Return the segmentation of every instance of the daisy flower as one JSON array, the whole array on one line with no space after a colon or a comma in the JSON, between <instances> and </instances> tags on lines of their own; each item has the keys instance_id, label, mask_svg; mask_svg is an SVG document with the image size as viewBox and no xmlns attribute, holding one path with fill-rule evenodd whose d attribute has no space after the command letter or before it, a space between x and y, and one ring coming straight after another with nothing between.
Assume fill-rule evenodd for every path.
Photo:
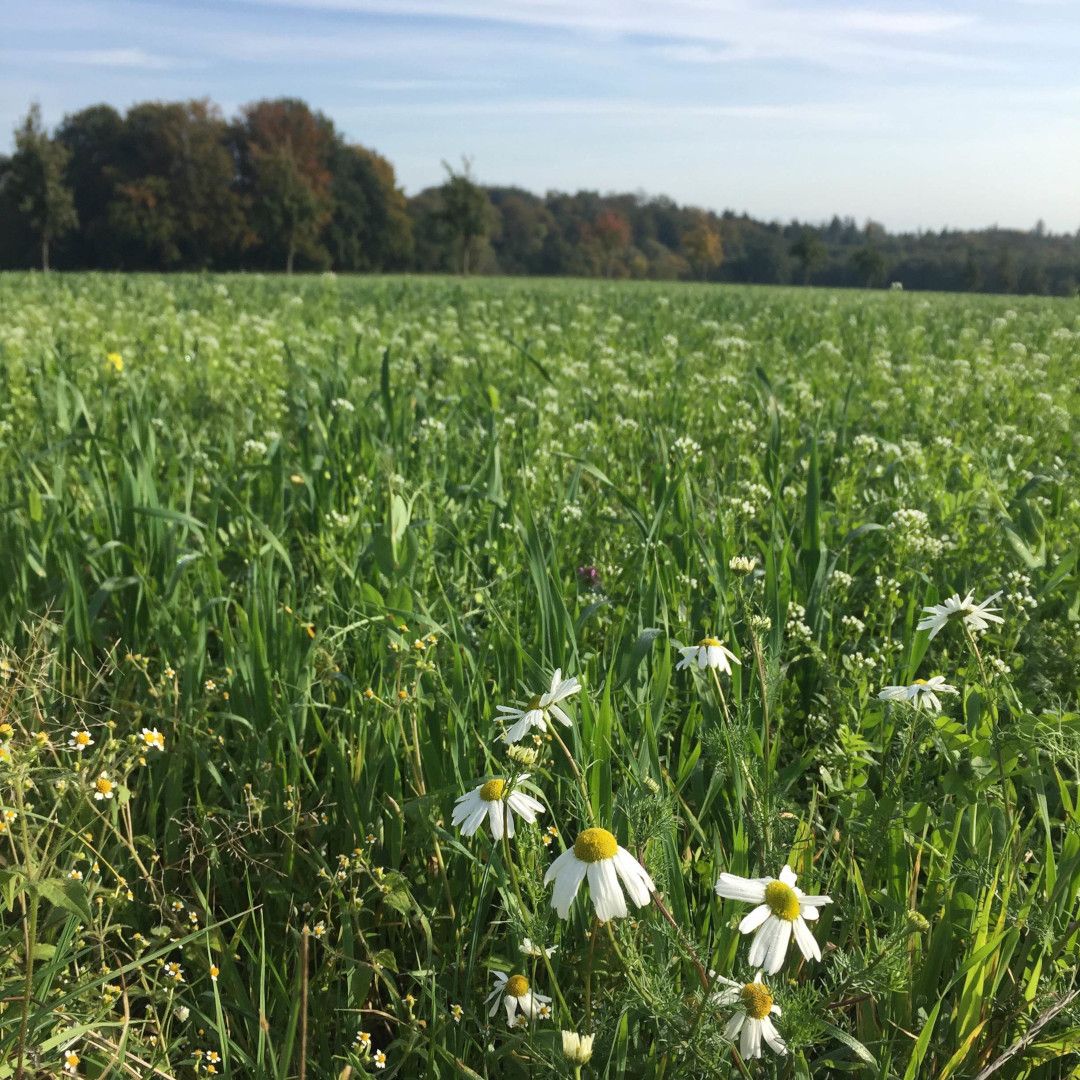
<instances>
[{"instance_id":1,"label":"daisy flower","mask_svg":"<svg viewBox=\"0 0 1080 1080\"><path fill-rule=\"evenodd\" d=\"M164 736L157 728L152 729L144 728L141 731L141 741L146 748L152 748L163 752L165 748Z\"/></svg>"},{"instance_id":2,"label":"daisy flower","mask_svg":"<svg viewBox=\"0 0 1080 1080\"><path fill-rule=\"evenodd\" d=\"M72 1050L63 1052L62 1059L63 1072L68 1075L72 1076L77 1075L77 1071L81 1060L78 1054Z\"/></svg>"},{"instance_id":3,"label":"daisy flower","mask_svg":"<svg viewBox=\"0 0 1080 1080\"><path fill-rule=\"evenodd\" d=\"M83 729L73 732L68 741L68 746L79 753L95 743L88 730Z\"/></svg>"},{"instance_id":4,"label":"daisy flower","mask_svg":"<svg viewBox=\"0 0 1080 1080\"><path fill-rule=\"evenodd\" d=\"M772 1015L781 1016L781 1008L774 1004L772 994L762 982L760 970L751 983L740 984L721 976L716 979L725 987L712 997L712 1001L719 1006L739 1005L724 1029L724 1037L733 1042L738 1035L740 1055L745 1058L760 1058L762 1054L762 1043L763 1039L778 1056L786 1056L787 1048L771 1019Z\"/></svg>"},{"instance_id":5,"label":"daisy flower","mask_svg":"<svg viewBox=\"0 0 1080 1080\"><path fill-rule=\"evenodd\" d=\"M535 943L530 938L526 937L522 941L520 947L520 952L524 955L538 958L546 955L549 959L557 950L558 946L553 946L545 948Z\"/></svg>"},{"instance_id":6,"label":"daisy flower","mask_svg":"<svg viewBox=\"0 0 1080 1080\"><path fill-rule=\"evenodd\" d=\"M95 789L93 797L97 801L110 800L114 798L115 783L103 772L99 776L95 782Z\"/></svg>"},{"instance_id":7,"label":"daisy flower","mask_svg":"<svg viewBox=\"0 0 1080 1080\"><path fill-rule=\"evenodd\" d=\"M588 1063L592 1056L594 1035L580 1035L574 1032L562 1031L561 1035L563 1056L572 1064L581 1065Z\"/></svg>"},{"instance_id":8,"label":"daisy flower","mask_svg":"<svg viewBox=\"0 0 1080 1080\"><path fill-rule=\"evenodd\" d=\"M739 930L745 934L756 932L749 952L749 963L755 967L764 967L768 974L776 974L783 965L792 933L805 959L821 959L820 948L805 922L818 920L820 907L832 903L831 897L820 895L808 896L795 886L797 876L786 864L777 878L748 879L722 872L714 888L718 896L758 904L740 923Z\"/></svg>"},{"instance_id":9,"label":"daisy flower","mask_svg":"<svg viewBox=\"0 0 1080 1080\"><path fill-rule=\"evenodd\" d=\"M515 789L508 790L509 785L503 779L492 779L457 798L452 819L453 825L460 826L463 836L472 836L479 828L487 817L493 837L497 841L503 839L504 819L507 837L512 838L515 834L514 813L518 814L526 822L535 823L537 814L544 812L544 807L536 798ZM527 779L528 774L522 774L513 783L518 784Z\"/></svg>"},{"instance_id":10,"label":"daisy flower","mask_svg":"<svg viewBox=\"0 0 1080 1080\"><path fill-rule=\"evenodd\" d=\"M955 593L941 604L923 607L926 616L917 624L917 630L930 630L930 639L934 638L953 616L960 615L968 629L974 633L986 632L990 623L1003 623L1005 619L994 613L1000 609L988 606L1002 593L998 591L979 604L973 602L973 593L969 591L963 599Z\"/></svg>"},{"instance_id":11,"label":"daisy flower","mask_svg":"<svg viewBox=\"0 0 1080 1080\"><path fill-rule=\"evenodd\" d=\"M497 710L505 721L514 721L511 727L501 737L507 744L519 742L532 726L546 732L552 716L565 726L571 726L571 720L559 706L560 702L579 692L581 688L576 676L563 681L561 669L556 669L552 677L549 689L546 693L534 696L523 709L498 705Z\"/></svg>"},{"instance_id":12,"label":"daisy flower","mask_svg":"<svg viewBox=\"0 0 1080 1080\"><path fill-rule=\"evenodd\" d=\"M586 876L597 917L602 922L627 915L627 907L623 893L624 888L638 908L648 904L655 886L648 873L632 855L618 844L614 835L603 828L589 828L580 834L574 844L555 859L544 878L544 885L554 881L552 904L561 918L568 918L569 909L583 880Z\"/></svg>"},{"instance_id":13,"label":"daisy flower","mask_svg":"<svg viewBox=\"0 0 1080 1080\"><path fill-rule=\"evenodd\" d=\"M519 1022L517 1015L519 1010L524 1021L540 1016L541 1007L550 1004L551 998L532 991L527 978L520 974L509 976L502 972L494 972L495 987L485 1000L485 1004L490 1004L489 1017L493 1017L502 1003L506 1011L508 1027L514 1028Z\"/></svg>"},{"instance_id":14,"label":"daisy flower","mask_svg":"<svg viewBox=\"0 0 1080 1080\"><path fill-rule=\"evenodd\" d=\"M676 664L676 671L693 666L703 670L707 668L718 670L726 674L731 675L731 662L740 665L738 658L716 637L705 636L695 645L679 648L682 659Z\"/></svg>"},{"instance_id":15,"label":"daisy flower","mask_svg":"<svg viewBox=\"0 0 1080 1080\"><path fill-rule=\"evenodd\" d=\"M881 700L907 702L917 709L925 709L940 714L942 707L938 694L958 694L957 688L946 683L943 676L935 676L928 680L918 679L908 685L896 685L884 687L877 696Z\"/></svg>"}]
</instances>

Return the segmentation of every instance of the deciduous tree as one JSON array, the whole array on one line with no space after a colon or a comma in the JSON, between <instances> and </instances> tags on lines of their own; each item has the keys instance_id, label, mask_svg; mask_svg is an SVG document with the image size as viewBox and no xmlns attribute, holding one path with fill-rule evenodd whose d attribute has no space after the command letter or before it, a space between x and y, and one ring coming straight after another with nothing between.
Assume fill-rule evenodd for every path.
<instances>
[{"instance_id":1,"label":"deciduous tree","mask_svg":"<svg viewBox=\"0 0 1080 1080\"><path fill-rule=\"evenodd\" d=\"M49 255L51 243L75 227L78 221L72 193L65 181L65 169L69 156L67 148L49 136L42 123L40 108L35 102L15 134L15 150L6 169L6 185L13 203L38 238L42 271L50 270Z\"/></svg>"}]
</instances>

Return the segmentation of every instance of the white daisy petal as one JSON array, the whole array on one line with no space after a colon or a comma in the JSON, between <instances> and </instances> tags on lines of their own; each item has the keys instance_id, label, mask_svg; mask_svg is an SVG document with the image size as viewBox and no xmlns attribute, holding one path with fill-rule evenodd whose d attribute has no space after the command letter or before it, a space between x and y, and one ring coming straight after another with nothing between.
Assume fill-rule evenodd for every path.
<instances>
[{"instance_id":1,"label":"white daisy petal","mask_svg":"<svg viewBox=\"0 0 1080 1080\"><path fill-rule=\"evenodd\" d=\"M796 942L805 959L821 960L821 954L819 945L801 916L793 922L793 929Z\"/></svg>"},{"instance_id":2,"label":"white daisy petal","mask_svg":"<svg viewBox=\"0 0 1080 1080\"><path fill-rule=\"evenodd\" d=\"M619 847L613 860L615 869L632 901L639 907L643 907L651 902L651 895L655 888L651 878L641 865L626 849Z\"/></svg>"},{"instance_id":3,"label":"white daisy petal","mask_svg":"<svg viewBox=\"0 0 1080 1080\"><path fill-rule=\"evenodd\" d=\"M749 914L745 916L739 924L738 930L742 933L750 933L757 929L771 914L771 910L766 904L761 904L753 909Z\"/></svg>"},{"instance_id":4,"label":"white daisy petal","mask_svg":"<svg viewBox=\"0 0 1080 1080\"><path fill-rule=\"evenodd\" d=\"M555 881L551 904L561 918L567 918L570 906L574 899L588 868L588 864L574 857L560 872Z\"/></svg>"},{"instance_id":5,"label":"white daisy petal","mask_svg":"<svg viewBox=\"0 0 1080 1080\"><path fill-rule=\"evenodd\" d=\"M613 859L604 859L589 864L587 872L590 890L597 916L603 923L614 918L626 917L627 909L624 895L619 885Z\"/></svg>"},{"instance_id":6,"label":"white daisy petal","mask_svg":"<svg viewBox=\"0 0 1080 1080\"><path fill-rule=\"evenodd\" d=\"M777 974L783 965L790 940L792 931L792 923L787 920L777 920L778 926L766 957L764 967L769 974Z\"/></svg>"},{"instance_id":7,"label":"white daisy petal","mask_svg":"<svg viewBox=\"0 0 1080 1080\"><path fill-rule=\"evenodd\" d=\"M787 1051L787 1047L776 1028L769 1017L764 1017L760 1022L761 1032L765 1040L773 1051L780 1056L786 1055Z\"/></svg>"},{"instance_id":8,"label":"white daisy petal","mask_svg":"<svg viewBox=\"0 0 1080 1080\"><path fill-rule=\"evenodd\" d=\"M765 884L760 881L744 878L726 872L720 874L716 883L715 888L717 895L724 898L738 900L758 904L764 900L765 892Z\"/></svg>"},{"instance_id":9,"label":"white daisy petal","mask_svg":"<svg viewBox=\"0 0 1080 1080\"><path fill-rule=\"evenodd\" d=\"M724 1038L729 1041L733 1041L742 1028L746 1018L746 1014L740 1011L733 1014L724 1029Z\"/></svg>"},{"instance_id":10,"label":"white daisy petal","mask_svg":"<svg viewBox=\"0 0 1080 1080\"><path fill-rule=\"evenodd\" d=\"M770 952L774 938L778 930L780 920L771 914L757 931L752 941L748 957L748 961L751 967L762 967L766 957Z\"/></svg>"}]
</instances>

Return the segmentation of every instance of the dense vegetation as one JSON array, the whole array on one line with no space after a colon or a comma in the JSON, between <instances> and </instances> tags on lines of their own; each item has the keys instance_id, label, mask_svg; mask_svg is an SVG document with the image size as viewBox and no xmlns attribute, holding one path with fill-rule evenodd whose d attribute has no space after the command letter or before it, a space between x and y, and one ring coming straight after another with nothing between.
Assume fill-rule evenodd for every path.
<instances>
[{"instance_id":1,"label":"dense vegetation","mask_svg":"<svg viewBox=\"0 0 1080 1080\"><path fill-rule=\"evenodd\" d=\"M879 224L835 217L826 224L764 222L731 212L717 213L642 195L550 192L543 197L515 188L482 188L467 167L448 171L447 182L406 199L387 160L369 149L346 143L330 119L295 100L259 101L228 121L207 101L138 104L123 114L104 104L67 116L50 137L34 109L16 135L16 152L0 165L0 267L19 268L52 264L67 269L162 270L309 269L355 272L406 270L789 284L881 286L897 282L909 289L1075 295L1080 281L1080 233L1053 235L1038 224L1030 231L999 229L889 234Z\"/></svg>"},{"instance_id":2,"label":"dense vegetation","mask_svg":"<svg viewBox=\"0 0 1080 1080\"><path fill-rule=\"evenodd\" d=\"M0 796L0 1076L131 1076L342 1077L381 1069L399 1077L712 1077L1057 1078L1072 1075L1080 1039L1080 717L1077 311L1071 302L606 283L26 274L0 277ZM832 898L810 930L823 956L805 962L796 947L758 990L739 923L750 907L713 891L721 873L774 877L787 862L806 891ZM611 832L656 883L656 902L601 925L589 884L559 919L543 876L561 851L603 853L578 835L588 824ZM503 844L454 826L455 800L523 771L544 812ZM568 717L508 748L499 711L547 690L556 668L582 686L561 701ZM776 1001L787 1054L754 1060L727 1040L733 996L754 1008ZM521 976L546 998L523 1028L487 1011L494 974ZM735 655L730 670L676 670L680 651L713 634ZM942 616L939 634L919 629L920 609L971 592L979 603L1000 591L982 628L970 604ZM571 1038L564 1056L559 1030L594 1036L591 1061ZM918 680L941 676L940 713Z\"/></svg>"}]
</instances>

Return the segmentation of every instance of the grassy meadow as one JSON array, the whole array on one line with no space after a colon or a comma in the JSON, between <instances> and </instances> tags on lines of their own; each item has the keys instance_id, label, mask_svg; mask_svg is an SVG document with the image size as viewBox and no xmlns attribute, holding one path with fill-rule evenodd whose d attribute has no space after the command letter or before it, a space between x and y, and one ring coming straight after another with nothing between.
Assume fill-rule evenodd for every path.
<instances>
[{"instance_id":1,"label":"grassy meadow","mask_svg":"<svg viewBox=\"0 0 1080 1080\"><path fill-rule=\"evenodd\" d=\"M576 282L194 276L0 275L0 1077L325 1078L731 1077L1062 1078L1080 1068L1080 460L1080 306L1067 300ZM792 946L756 991L747 901L716 894L720 874L773 880L788 864L806 893L832 899L808 925L821 959ZM591 875L561 918L544 875L563 850L602 866L608 833L648 872L656 899L601 923ZM456 800L481 785L506 822L516 795L538 800L509 839L489 817L469 836L452 821ZM764 996L783 1043L752 1055L730 1019L741 1008L753 1027ZM676 667L684 650L713 637L732 652L730 668ZM570 727L541 699L556 671L581 685L560 702ZM542 716L511 748L504 706ZM933 637L919 620L956 594ZM765 903L788 932L787 893ZM931 701L922 682L941 676L947 686Z\"/></svg>"}]
</instances>

